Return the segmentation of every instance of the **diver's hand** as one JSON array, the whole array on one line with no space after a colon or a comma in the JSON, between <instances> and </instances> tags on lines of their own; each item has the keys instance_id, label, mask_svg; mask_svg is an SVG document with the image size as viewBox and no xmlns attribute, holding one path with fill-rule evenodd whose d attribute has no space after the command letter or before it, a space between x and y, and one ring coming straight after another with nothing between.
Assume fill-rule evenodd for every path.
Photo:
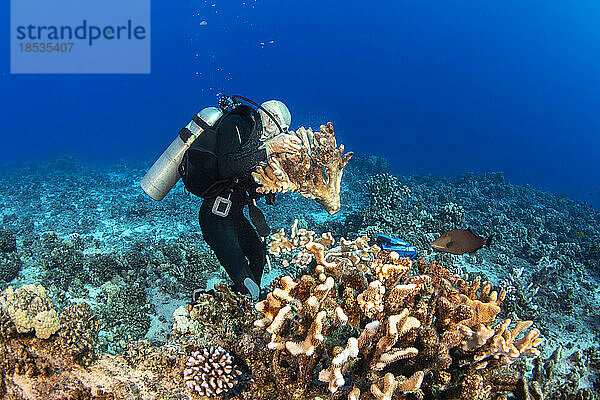
<instances>
[{"instance_id":1,"label":"diver's hand","mask_svg":"<svg viewBox=\"0 0 600 400\"><path fill-rule=\"evenodd\" d=\"M302 146L300 139L294 135L286 134L280 134L264 142L269 154L278 153L294 153L300 150Z\"/></svg>"}]
</instances>

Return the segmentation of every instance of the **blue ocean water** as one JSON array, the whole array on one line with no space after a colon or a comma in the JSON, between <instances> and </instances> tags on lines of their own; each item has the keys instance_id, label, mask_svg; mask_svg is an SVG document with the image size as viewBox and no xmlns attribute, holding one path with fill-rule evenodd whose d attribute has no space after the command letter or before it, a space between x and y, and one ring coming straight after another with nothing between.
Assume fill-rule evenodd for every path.
<instances>
[{"instance_id":1,"label":"blue ocean water","mask_svg":"<svg viewBox=\"0 0 600 400\"><path fill-rule=\"evenodd\" d=\"M260 1L200 1L172 2L153 0L151 75L10 75L8 40L0 41L0 111L2 139L1 161L48 159L66 151L82 160L101 162L112 160L142 160L151 163L197 110L215 103L218 93L238 93L259 101L276 98L286 101L293 113L292 127L334 122L339 141L358 154L374 154L388 158L395 173L452 176L458 173L502 171L510 182L566 194L575 199L600 205L600 112L600 6L599 2L507 1L496 3L469 1L380 2ZM7 34L9 9L5 1L1 11Z\"/></svg>"},{"instance_id":2,"label":"blue ocean water","mask_svg":"<svg viewBox=\"0 0 600 400\"><path fill-rule=\"evenodd\" d=\"M37 398L194 399L385 399L600 398L600 59L600 4L596 1L443 1L347 2L251 0L152 1L150 74L11 74L10 40L0 40L0 367L0 398ZM219 154L220 177L258 181L258 192L292 187L291 192L256 198L263 216L237 187L226 195L224 189L203 200L185 190L174 161L165 169L177 183L160 202L151 199L153 188L140 183L153 163L197 111L216 104L222 94L239 94L259 102L279 98L289 106L296 135L304 144L299 154L266 156L254 135L249 163L240 168L239 153ZM8 4L2 4L0 18L13 31ZM10 0L13 4L52 4L55 0ZM238 145L234 129L218 129L221 135ZM117 12L101 3L60 0ZM353 157L331 148L334 137ZM315 135L299 130L300 125L315 128ZM127 0L132 8L148 0Z\"/></svg>"}]
</instances>

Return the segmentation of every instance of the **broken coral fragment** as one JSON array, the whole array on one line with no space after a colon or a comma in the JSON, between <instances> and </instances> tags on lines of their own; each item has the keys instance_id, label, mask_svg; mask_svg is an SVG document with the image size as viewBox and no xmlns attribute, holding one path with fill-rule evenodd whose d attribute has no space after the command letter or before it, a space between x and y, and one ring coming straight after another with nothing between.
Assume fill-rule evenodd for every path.
<instances>
[{"instance_id":1,"label":"broken coral fragment","mask_svg":"<svg viewBox=\"0 0 600 400\"><path fill-rule=\"evenodd\" d=\"M354 154L351 152L344 154L344 145L337 146L332 123L328 121L327 125L321 125L319 131L313 133L311 128L306 129L302 127L289 133L295 135L302 140L302 148L298 152L293 154L281 153L272 155L266 162L260 164L252 174L256 182L261 185L256 191L263 193L288 192L296 192L307 198L313 198L331 214L338 212L341 206L340 195L340 186L343 169Z\"/></svg>"}]
</instances>

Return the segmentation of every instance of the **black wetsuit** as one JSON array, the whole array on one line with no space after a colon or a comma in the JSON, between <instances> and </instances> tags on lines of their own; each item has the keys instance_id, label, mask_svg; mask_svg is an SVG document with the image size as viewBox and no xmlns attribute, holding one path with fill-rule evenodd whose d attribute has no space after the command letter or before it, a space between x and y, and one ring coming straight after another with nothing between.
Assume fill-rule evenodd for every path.
<instances>
[{"instance_id":1,"label":"black wetsuit","mask_svg":"<svg viewBox=\"0 0 600 400\"><path fill-rule=\"evenodd\" d=\"M261 142L258 134L262 129L253 129L253 123L261 123L233 114L226 117L218 127L216 153L218 158L219 172L222 178L237 178L237 183L233 184L230 200L232 204L227 217L216 215L211 211L216 198L208 198L204 200L200 209L199 218L201 228L205 240L213 250L220 262L234 282L234 288L241 292L248 292L242 283L248 276L259 285L266 262L266 248L256 231L243 213L244 206L253 198L261 197L256 192L257 185L251 176L250 172L258 163L267 159L266 149L260 148ZM227 198L227 192L220 195Z\"/></svg>"}]
</instances>

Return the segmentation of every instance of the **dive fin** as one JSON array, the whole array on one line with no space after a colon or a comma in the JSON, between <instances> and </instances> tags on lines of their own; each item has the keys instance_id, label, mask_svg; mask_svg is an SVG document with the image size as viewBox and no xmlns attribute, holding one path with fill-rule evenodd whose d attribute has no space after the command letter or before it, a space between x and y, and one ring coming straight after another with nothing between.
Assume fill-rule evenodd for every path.
<instances>
[{"instance_id":1,"label":"dive fin","mask_svg":"<svg viewBox=\"0 0 600 400\"><path fill-rule=\"evenodd\" d=\"M491 234L487 239L485 243L486 246L490 247L492 240L494 236L494 234Z\"/></svg>"},{"instance_id":2,"label":"dive fin","mask_svg":"<svg viewBox=\"0 0 600 400\"><path fill-rule=\"evenodd\" d=\"M401 239L397 238L384 234L378 234L376 237L376 241L380 244L386 244L398 246L408 246L411 245L407 242Z\"/></svg>"},{"instance_id":3,"label":"dive fin","mask_svg":"<svg viewBox=\"0 0 600 400\"><path fill-rule=\"evenodd\" d=\"M260 288L250 277L246 277L243 283L246 289L250 295L253 302L254 302L258 301L260 294Z\"/></svg>"},{"instance_id":4,"label":"dive fin","mask_svg":"<svg viewBox=\"0 0 600 400\"><path fill-rule=\"evenodd\" d=\"M391 236L383 234L377 234L376 239L377 242L381 244L386 243L391 243L393 238Z\"/></svg>"}]
</instances>

